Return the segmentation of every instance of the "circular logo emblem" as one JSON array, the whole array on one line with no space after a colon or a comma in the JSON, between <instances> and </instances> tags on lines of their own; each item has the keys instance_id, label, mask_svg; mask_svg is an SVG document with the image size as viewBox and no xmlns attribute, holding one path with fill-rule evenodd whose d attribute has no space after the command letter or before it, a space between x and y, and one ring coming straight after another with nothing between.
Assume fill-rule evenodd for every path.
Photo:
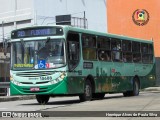
<instances>
[{"instance_id":1,"label":"circular logo emblem","mask_svg":"<svg viewBox=\"0 0 160 120\"><path fill-rule=\"evenodd\" d=\"M149 20L150 17L148 12L144 9L138 9L134 11L132 17L133 22L137 25L139 26L143 26L147 24Z\"/></svg>"}]
</instances>

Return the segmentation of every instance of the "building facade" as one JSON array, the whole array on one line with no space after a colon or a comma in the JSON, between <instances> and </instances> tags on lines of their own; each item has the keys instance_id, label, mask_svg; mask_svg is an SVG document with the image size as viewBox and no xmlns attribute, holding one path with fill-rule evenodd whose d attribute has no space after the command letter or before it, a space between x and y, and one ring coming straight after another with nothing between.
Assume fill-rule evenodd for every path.
<instances>
[{"instance_id":1,"label":"building facade","mask_svg":"<svg viewBox=\"0 0 160 120\"><path fill-rule=\"evenodd\" d=\"M108 20L108 32L112 33L117 34L128 36L145 39L154 41L154 51L156 59L156 66L157 84L160 85L160 40L160 27L159 25L160 21L160 17L158 17L160 6L160 0L130 0L128 3L128 0L107 0L107 4L108 4L107 8ZM122 5L126 5L123 7L122 9Z\"/></svg>"}]
</instances>

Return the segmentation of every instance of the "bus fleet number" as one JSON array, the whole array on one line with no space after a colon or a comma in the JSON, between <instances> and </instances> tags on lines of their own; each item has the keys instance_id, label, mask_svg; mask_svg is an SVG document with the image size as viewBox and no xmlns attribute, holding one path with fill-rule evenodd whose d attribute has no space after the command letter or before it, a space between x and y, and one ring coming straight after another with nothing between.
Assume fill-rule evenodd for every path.
<instances>
[{"instance_id":1,"label":"bus fleet number","mask_svg":"<svg viewBox=\"0 0 160 120\"><path fill-rule=\"evenodd\" d=\"M50 76L44 76L40 77L40 80L52 80L52 77Z\"/></svg>"}]
</instances>

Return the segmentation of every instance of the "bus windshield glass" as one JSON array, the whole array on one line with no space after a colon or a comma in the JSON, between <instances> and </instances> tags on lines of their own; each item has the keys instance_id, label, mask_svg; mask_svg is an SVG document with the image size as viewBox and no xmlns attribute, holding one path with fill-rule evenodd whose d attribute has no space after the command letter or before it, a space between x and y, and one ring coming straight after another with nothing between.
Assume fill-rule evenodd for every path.
<instances>
[{"instance_id":1,"label":"bus windshield glass","mask_svg":"<svg viewBox=\"0 0 160 120\"><path fill-rule=\"evenodd\" d=\"M64 40L62 39L50 39L48 40L28 41L24 41L22 40L18 42L14 42L12 45L12 63L11 65L12 69L16 70L33 69L45 69L56 68L61 67L65 65L64 48Z\"/></svg>"}]
</instances>

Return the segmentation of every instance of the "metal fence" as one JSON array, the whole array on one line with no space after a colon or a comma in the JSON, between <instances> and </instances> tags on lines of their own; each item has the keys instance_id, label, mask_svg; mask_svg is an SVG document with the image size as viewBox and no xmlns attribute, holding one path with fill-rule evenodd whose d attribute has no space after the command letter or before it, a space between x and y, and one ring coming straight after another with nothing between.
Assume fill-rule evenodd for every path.
<instances>
[{"instance_id":1,"label":"metal fence","mask_svg":"<svg viewBox=\"0 0 160 120\"><path fill-rule=\"evenodd\" d=\"M0 88L10 88L10 82L0 82Z\"/></svg>"}]
</instances>

